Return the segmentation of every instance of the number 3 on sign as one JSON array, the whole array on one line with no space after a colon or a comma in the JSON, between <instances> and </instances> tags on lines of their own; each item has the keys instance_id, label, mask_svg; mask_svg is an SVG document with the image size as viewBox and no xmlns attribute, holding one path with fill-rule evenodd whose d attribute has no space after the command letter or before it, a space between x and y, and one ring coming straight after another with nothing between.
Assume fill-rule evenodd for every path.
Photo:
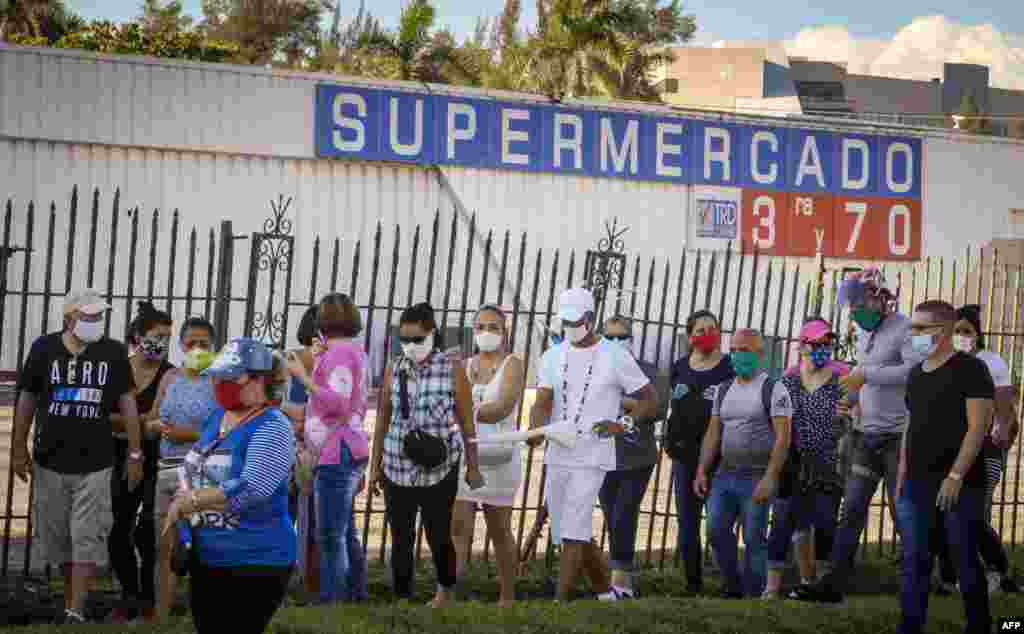
<instances>
[{"instance_id":1,"label":"number 3 on sign","mask_svg":"<svg viewBox=\"0 0 1024 634\"><path fill-rule=\"evenodd\" d=\"M753 215L758 218L758 226L754 227L752 233L752 241L756 249L761 250L769 250L774 248L775 244L775 203L773 197L761 195L754 200L753 209ZM762 236L761 228L766 229L766 236Z\"/></svg>"}]
</instances>

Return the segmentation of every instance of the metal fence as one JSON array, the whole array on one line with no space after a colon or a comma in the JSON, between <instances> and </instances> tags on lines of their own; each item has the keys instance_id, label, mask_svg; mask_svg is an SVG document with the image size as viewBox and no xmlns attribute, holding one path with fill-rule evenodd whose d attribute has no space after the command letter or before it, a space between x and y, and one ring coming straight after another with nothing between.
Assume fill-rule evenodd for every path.
<instances>
[{"instance_id":1,"label":"metal fence","mask_svg":"<svg viewBox=\"0 0 1024 634\"><path fill-rule=\"evenodd\" d=\"M169 225L158 210L144 216L139 207L125 208L117 191L106 202L97 189L84 205L76 188L65 211L52 202L45 216L31 203L21 207L7 201L0 247L0 352L0 370L19 370L32 339L60 324L56 311L67 289L84 284L101 288L115 308L107 324L108 335L123 336L137 300L149 300L166 309L177 319L199 313L213 317L221 340L244 333L283 349L294 332L298 314L329 290L349 293L363 312L366 344L378 382L386 359L394 349L390 331L399 311L417 301L432 301L449 336L464 353L472 343L468 327L476 305L498 301L508 310L510 340L532 375L547 342L558 292L571 285L586 285L594 290L602 317L620 314L632 317L637 355L658 366L664 386L672 361L686 354L685 319L694 310L708 308L720 314L725 336L742 327L758 327L769 337L769 363L776 373L793 362L795 333L805 315L822 313L846 333L849 319L834 303L836 286L847 267L831 267L821 260L789 260L739 252L681 249L677 260L644 257L642 237L613 221L606 224L606 237L587 251L531 249L529 235L494 234L452 210L438 210L430 226L376 228L371 241L356 241L345 251L338 236L294 236L285 195L271 202L271 215L243 234L228 221L215 226L184 226L179 211L172 212ZM1024 299L1024 266L1001 264L997 252L968 253L963 259L888 266L885 273L898 291L903 311L927 297L984 304L989 346L1010 363L1024 406L1022 306ZM641 561L660 566L675 560L676 527L670 461L662 454L642 506L638 544ZM1 576L32 569L31 487L15 480L9 460L0 470L3 481ZM529 451L512 525L522 553L551 551L538 520L544 485L541 452ZM1021 459L1016 449L996 497L993 521L1007 543L1015 545L1022 541ZM357 500L367 549L384 556L388 546L382 499L369 492ZM864 542L891 549L897 538L882 490L873 502ZM533 391L528 389L519 408L524 422ZM481 556L489 558L489 539L477 540ZM0 436L10 433L10 420L0 419ZM849 353L851 338L845 337L842 352ZM248 240L248 252L237 246Z\"/></svg>"}]
</instances>

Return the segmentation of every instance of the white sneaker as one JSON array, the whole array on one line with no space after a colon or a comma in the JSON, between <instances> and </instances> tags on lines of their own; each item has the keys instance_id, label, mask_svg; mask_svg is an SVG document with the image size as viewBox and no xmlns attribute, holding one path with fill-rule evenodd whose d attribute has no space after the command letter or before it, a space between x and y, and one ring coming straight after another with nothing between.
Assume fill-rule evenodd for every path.
<instances>
[{"instance_id":1,"label":"white sneaker","mask_svg":"<svg viewBox=\"0 0 1024 634\"><path fill-rule=\"evenodd\" d=\"M599 594L597 597L600 602L614 602L634 598L634 595L632 591L612 586L608 592Z\"/></svg>"}]
</instances>

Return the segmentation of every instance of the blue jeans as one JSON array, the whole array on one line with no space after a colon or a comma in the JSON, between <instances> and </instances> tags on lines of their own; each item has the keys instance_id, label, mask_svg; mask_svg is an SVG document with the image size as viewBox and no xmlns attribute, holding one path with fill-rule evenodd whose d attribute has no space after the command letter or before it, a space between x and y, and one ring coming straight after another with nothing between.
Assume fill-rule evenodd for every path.
<instances>
[{"instance_id":1,"label":"blue jeans","mask_svg":"<svg viewBox=\"0 0 1024 634\"><path fill-rule=\"evenodd\" d=\"M703 586L702 579L703 547L701 535L701 515L705 500L693 492L693 482L695 478L699 458L695 456L693 461L672 460L672 474L678 518L677 545L677 557L684 561L688 589L699 591Z\"/></svg>"},{"instance_id":2,"label":"blue jeans","mask_svg":"<svg viewBox=\"0 0 1024 634\"><path fill-rule=\"evenodd\" d=\"M825 543L832 541L836 528L836 514L839 504L838 495L832 495L816 491L809 491L796 494L789 498L776 500L773 507L774 511L768 546L768 556L767 567L772 570L785 568L788 549L795 531L807 529L813 527L817 532L815 536L817 541L819 534ZM823 560L827 553L823 553L818 558Z\"/></svg>"},{"instance_id":3,"label":"blue jeans","mask_svg":"<svg viewBox=\"0 0 1024 634\"><path fill-rule=\"evenodd\" d=\"M367 461L354 462L347 447L342 447L339 465L322 465L316 468L315 489L317 504L317 527L320 552L320 602L325 603L362 600L367 598L367 564L354 519L354 498Z\"/></svg>"},{"instance_id":4,"label":"blue jeans","mask_svg":"<svg viewBox=\"0 0 1024 634\"><path fill-rule=\"evenodd\" d=\"M708 501L710 538L715 555L725 580L725 591L759 597L765 586L767 551L767 530L770 504L755 504L751 498L761 476L730 473L719 473L714 478L710 497ZM738 567L738 547L733 528L738 519L742 520L743 537L745 545L744 568L742 577Z\"/></svg>"},{"instance_id":5,"label":"blue jeans","mask_svg":"<svg viewBox=\"0 0 1024 634\"><path fill-rule=\"evenodd\" d=\"M901 602L903 616L899 634L919 634L924 631L927 616L932 566L933 561L929 545L933 525L940 517L935 512L935 504L940 486L939 482L908 480L897 503L897 516L900 524L904 551ZM984 512L985 496L983 490L963 487L957 503L943 515L945 534L952 549L967 620L966 634L986 634L991 631L991 618L987 583L978 550L981 535L985 528Z\"/></svg>"},{"instance_id":6,"label":"blue jeans","mask_svg":"<svg viewBox=\"0 0 1024 634\"><path fill-rule=\"evenodd\" d=\"M845 483L844 498L840 509L838 525L831 555L833 570L825 579L825 583L837 591L843 592L854 567L854 560L867 519L870 504L880 481L884 477L889 498L894 499L901 438L900 434L857 433L853 436L850 460L850 469ZM896 529L903 535L898 520Z\"/></svg>"},{"instance_id":7,"label":"blue jeans","mask_svg":"<svg viewBox=\"0 0 1024 634\"><path fill-rule=\"evenodd\" d=\"M612 570L631 571L633 567L640 506L654 469L654 465L634 469L610 472L606 473L599 495L600 503L606 518L609 537L610 567Z\"/></svg>"}]
</instances>

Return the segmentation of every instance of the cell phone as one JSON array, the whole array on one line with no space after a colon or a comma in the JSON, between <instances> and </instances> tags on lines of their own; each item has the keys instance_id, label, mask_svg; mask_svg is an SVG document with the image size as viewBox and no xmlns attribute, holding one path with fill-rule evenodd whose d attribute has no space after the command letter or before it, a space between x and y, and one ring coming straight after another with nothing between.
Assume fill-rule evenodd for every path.
<instances>
[{"instance_id":1,"label":"cell phone","mask_svg":"<svg viewBox=\"0 0 1024 634\"><path fill-rule=\"evenodd\" d=\"M471 490L476 490L481 488L485 486L486 484L485 480L481 477L480 481L475 485L473 484L469 484Z\"/></svg>"}]
</instances>

